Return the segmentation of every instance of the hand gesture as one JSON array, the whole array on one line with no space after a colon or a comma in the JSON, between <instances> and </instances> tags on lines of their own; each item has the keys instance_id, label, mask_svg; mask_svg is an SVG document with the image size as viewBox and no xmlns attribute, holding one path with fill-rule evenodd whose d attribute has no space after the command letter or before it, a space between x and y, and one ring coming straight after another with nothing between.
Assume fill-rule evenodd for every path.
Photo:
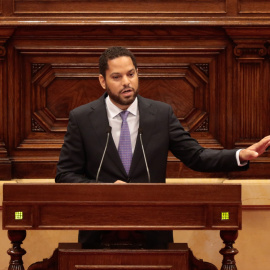
<instances>
[{"instance_id":1,"label":"hand gesture","mask_svg":"<svg viewBox=\"0 0 270 270\"><path fill-rule=\"evenodd\" d=\"M241 150L239 154L240 162L243 162L255 159L256 158L265 152L265 151L270 145L270 135L263 138L263 139L256 143L245 149Z\"/></svg>"}]
</instances>

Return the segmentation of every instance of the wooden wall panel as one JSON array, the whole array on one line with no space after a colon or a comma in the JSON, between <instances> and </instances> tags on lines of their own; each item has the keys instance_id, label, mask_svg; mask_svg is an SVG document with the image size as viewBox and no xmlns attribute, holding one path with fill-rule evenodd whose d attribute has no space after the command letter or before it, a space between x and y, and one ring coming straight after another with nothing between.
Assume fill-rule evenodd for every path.
<instances>
[{"instance_id":1,"label":"wooden wall panel","mask_svg":"<svg viewBox=\"0 0 270 270\"><path fill-rule=\"evenodd\" d=\"M251 63L243 60L238 62L238 67L239 81L238 90L239 88L238 97L238 104L237 108L239 109L238 114L238 121L240 125L238 128L238 135L236 139L244 141L250 138L262 138L266 131L264 123L267 123L268 121L265 116L265 106L264 101L266 101L264 93L265 93L265 89L262 88L262 73L263 65L262 61L254 62ZM268 95L266 90L266 92L266 98Z\"/></svg>"},{"instance_id":2,"label":"wooden wall panel","mask_svg":"<svg viewBox=\"0 0 270 270\"><path fill-rule=\"evenodd\" d=\"M14 0L14 14L33 14L37 13L42 14L73 14L107 14L116 15L132 13L133 14L140 14L142 15L146 13L158 14L173 13L171 14L182 13L197 13L201 14L202 12L207 13L226 13L226 0L191 0L187 1L171 0L167 1L159 0L154 0L144 1L140 0L134 1L126 1L124 5L122 1L90 0L73 1L59 0L37 0L33 1L25 0Z\"/></svg>"},{"instance_id":3,"label":"wooden wall panel","mask_svg":"<svg viewBox=\"0 0 270 270\"><path fill-rule=\"evenodd\" d=\"M12 178L41 178L54 177L58 158L68 120L68 114L71 109L95 99L103 93L98 81L98 59L103 50L112 45L122 45L131 49L137 57L140 75L140 93L146 97L163 101L171 104L177 116L184 126L203 146L219 149L224 148L245 147L270 134L270 120L268 116L270 109L270 80L268 75L270 70L270 30L267 20L269 5L267 1L228 0L170 1L153 0L149 1L129 1L127 6L118 1L62 1L46 0L42 1L18 0L0 1L0 86L0 179ZM234 173L204 174L191 171L169 153L167 177L194 177L269 178L270 170L270 151L251 164L251 168L248 172ZM264 18L259 16L264 10Z\"/></svg>"},{"instance_id":4,"label":"wooden wall panel","mask_svg":"<svg viewBox=\"0 0 270 270\"><path fill-rule=\"evenodd\" d=\"M137 57L140 77L140 94L146 97L166 102L172 105L176 115L186 128L203 146L218 149L236 147L245 147L270 132L269 127L262 122L269 121L264 111L269 109L261 88L267 86L264 76L267 50L261 42L244 42L238 36L240 32L235 33L230 29L226 29L227 33L221 28L167 27L121 27L113 26L100 28L92 27L69 28L65 27L48 28L32 27L19 27L9 41L8 56L9 67L8 72L9 89L8 96L8 117L9 123L7 132L9 137L7 148L12 164L12 177L23 178L33 178L54 177L59 154L68 121L69 110L98 98L103 92L98 81L98 59L102 51L110 45L123 45L131 49ZM216 173L208 174L191 171L169 153L167 177L234 177L235 174ZM268 153L258 165L264 168L269 160ZM255 105L254 110L247 110L251 104ZM238 178L247 174L236 174ZM249 177L259 175L254 172ZM267 174L265 170L260 176ZM231 37L235 43L230 42Z\"/></svg>"},{"instance_id":5,"label":"wooden wall panel","mask_svg":"<svg viewBox=\"0 0 270 270\"><path fill-rule=\"evenodd\" d=\"M102 94L97 78L98 70L96 64L69 63L65 64L58 63L56 64L53 63L44 65L39 71L34 74L32 72L30 94L31 98L30 102L33 106L30 108L31 114L31 121L36 123L35 126L39 126L39 128L35 127L35 129L32 128L32 132L57 132L66 131L69 112L73 109L92 100L99 98ZM37 65L41 66L43 64L31 63L32 68ZM33 57L31 60L35 61Z\"/></svg>"},{"instance_id":6,"label":"wooden wall panel","mask_svg":"<svg viewBox=\"0 0 270 270\"><path fill-rule=\"evenodd\" d=\"M269 70L268 49L269 45L265 41L258 38L259 30L257 31L256 36L246 36L245 39L239 37L239 31L232 30L230 32L236 45L234 50L235 62L235 84L237 91L234 92L234 105L237 109L237 118L234 136L235 142L235 146L241 147L245 147L253 141L256 141L270 132L270 120L266 113L270 108L269 99L270 95L269 80L268 76ZM251 29L242 29L241 35L245 35L245 31L249 31Z\"/></svg>"},{"instance_id":7,"label":"wooden wall panel","mask_svg":"<svg viewBox=\"0 0 270 270\"><path fill-rule=\"evenodd\" d=\"M0 169L1 175L0 179L10 179L11 177L11 163L8 157L7 149L6 145L7 141L7 123L6 118L8 113L7 106L7 88L5 82L4 84L5 79L6 69L3 59L5 56L5 51L3 46L2 49L0 53L0 83L2 87L0 87L0 141Z\"/></svg>"},{"instance_id":8,"label":"wooden wall panel","mask_svg":"<svg viewBox=\"0 0 270 270\"><path fill-rule=\"evenodd\" d=\"M14 124L9 126L10 141L9 146L13 164L13 177L49 177L54 177L55 169L67 124L69 110L91 101L102 95L103 91L98 82L98 59L102 51L117 38L117 43L129 47L137 57L140 75L140 91L143 96L166 102L171 104L177 116L184 126L203 146L221 149L226 146L226 141L219 136L226 131L226 123L218 124L218 117L222 111L222 107L217 105L222 101L221 97L225 95L226 87L220 84L217 76L225 66L225 57L227 41L223 30L215 29L215 39L209 37L210 29L204 28L200 30L189 29L176 27L170 30L166 29L144 27L139 30L135 27L124 28L112 27L108 29L104 27L98 33L94 28L89 27L78 30L66 28L44 29L34 28L30 29L22 28L18 29L11 40L9 49L10 69L9 79L12 83L13 99L10 99L10 106L14 106L14 110L10 117ZM179 161L170 155L169 162L173 162L168 167L168 177L172 177L176 172L173 168L175 163L179 165ZM35 170L37 164L43 164L45 168L39 167L39 171ZM183 173L177 170L177 176L181 177ZM140 39L140 46L136 45L136 39ZM104 32L107 44L104 48ZM137 37L130 41L129 36ZM201 40L197 42L198 34Z\"/></svg>"},{"instance_id":9,"label":"wooden wall panel","mask_svg":"<svg viewBox=\"0 0 270 270\"><path fill-rule=\"evenodd\" d=\"M232 99L232 103L235 110L235 118L233 130L234 147L240 148L244 148L256 142L268 134L270 134L270 121L268 114L270 107L270 91L269 68L269 43L267 43L267 37L269 33L266 28L260 28L253 27L243 28L227 29L227 32L233 40L235 45L233 56L235 60L234 65L235 76L234 77L234 87L237 89L233 92ZM270 165L269 158L270 156L268 151L255 161L252 165L250 170L242 175L248 177L251 175L257 175L258 177L269 178L269 173ZM237 177L239 173L231 173L232 177Z\"/></svg>"},{"instance_id":10,"label":"wooden wall panel","mask_svg":"<svg viewBox=\"0 0 270 270\"><path fill-rule=\"evenodd\" d=\"M13 33L14 29L10 28L2 28L0 32L0 179L10 179L12 175L11 168L11 162L8 151L8 142L9 138L8 129L8 118L7 120L8 114L8 92L7 71L7 64L6 59L7 49L7 45L6 43L8 39ZM0 2L1 7L2 2Z\"/></svg>"},{"instance_id":11,"label":"wooden wall panel","mask_svg":"<svg viewBox=\"0 0 270 270\"><path fill-rule=\"evenodd\" d=\"M267 0L259 0L261 1L255 0L239 0L238 4L239 12L239 13L250 14L269 14L270 12L270 2Z\"/></svg>"}]
</instances>

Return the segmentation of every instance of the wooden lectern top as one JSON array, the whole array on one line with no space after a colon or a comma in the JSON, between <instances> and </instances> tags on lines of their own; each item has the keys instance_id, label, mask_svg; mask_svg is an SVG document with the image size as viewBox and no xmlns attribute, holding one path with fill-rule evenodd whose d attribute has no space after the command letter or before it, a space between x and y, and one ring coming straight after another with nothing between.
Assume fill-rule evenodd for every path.
<instances>
[{"instance_id":1,"label":"wooden lectern top","mask_svg":"<svg viewBox=\"0 0 270 270\"><path fill-rule=\"evenodd\" d=\"M3 229L10 230L72 229L89 230L162 230L197 229L237 230L241 229L241 185L225 184L100 184L56 184L3 184Z\"/></svg>"}]
</instances>

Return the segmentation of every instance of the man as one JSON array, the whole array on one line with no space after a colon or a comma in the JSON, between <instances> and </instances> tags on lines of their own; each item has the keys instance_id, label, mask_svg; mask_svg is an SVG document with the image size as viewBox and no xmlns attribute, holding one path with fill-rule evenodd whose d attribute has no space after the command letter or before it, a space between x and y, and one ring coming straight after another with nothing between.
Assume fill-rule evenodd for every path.
<instances>
[{"instance_id":1,"label":"man","mask_svg":"<svg viewBox=\"0 0 270 270\"><path fill-rule=\"evenodd\" d=\"M70 112L69 122L57 168L56 183L89 183L97 181L103 183L165 183L167 158L169 150L186 165L192 169L204 172L247 170L249 160L253 159L262 154L270 144L270 136L266 137L259 142L244 150L215 150L203 148L184 130L168 104L143 98L138 93L139 85L137 64L134 55L128 50L122 47L111 47L102 54L99 61L100 74L99 79L101 85L107 92L97 100L81 106ZM143 233L146 240L146 247L165 247L166 243L172 241L172 232L151 232ZM98 247L101 235L99 232L85 232L80 232L79 241L83 243L85 247ZM121 159L123 153L126 158ZM122 147L126 150L122 153ZM128 115L122 117L123 113Z\"/></svg>"}]
</instances>

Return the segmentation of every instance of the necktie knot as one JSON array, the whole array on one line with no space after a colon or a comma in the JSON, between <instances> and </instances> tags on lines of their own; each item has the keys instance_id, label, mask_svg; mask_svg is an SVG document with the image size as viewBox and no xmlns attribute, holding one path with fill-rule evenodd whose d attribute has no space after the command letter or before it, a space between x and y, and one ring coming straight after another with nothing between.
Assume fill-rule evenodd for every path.
<instances>
[{"instance_id":1,"label":"necktie knot","mask_svg":"<svg viewBox=\"0 0 270 270\"><path fill-rule=\"evenodd\" d=\"M128 117L129 111L122 111L121 113L120 111L120 115L122 119L122 121L126 121L127 117Z\"/></svg>"}]
</instances>

